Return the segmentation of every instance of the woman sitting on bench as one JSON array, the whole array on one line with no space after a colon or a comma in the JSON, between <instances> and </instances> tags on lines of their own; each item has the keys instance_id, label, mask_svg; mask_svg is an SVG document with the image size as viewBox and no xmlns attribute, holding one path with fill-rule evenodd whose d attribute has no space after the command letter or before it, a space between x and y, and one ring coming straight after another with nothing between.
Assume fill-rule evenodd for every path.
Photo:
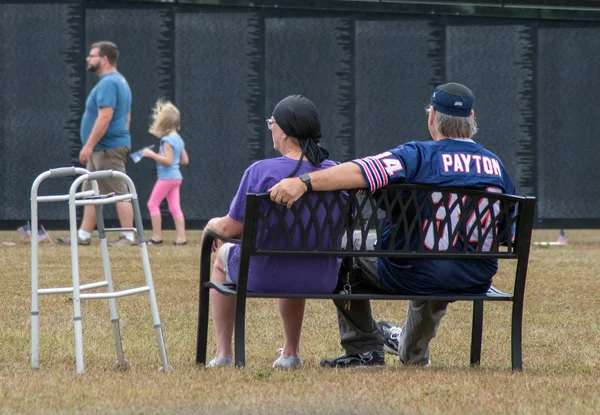
<instances>
[{"instance_id":1,"label":"woman sitting on bench","mask_svg":"<svg viewBox=\"0 0 600 415\"><path fill-rule=\"evenodd\" d=\"M286 177L306 177L307 173L334 166L334 162L327 160L329 153L318 144L321 136L318 112L313 103L305 97L294 95L285 98L276 105L272 115L266 122L272 136L274 148L281 153L281 157L262 160L253 164L246 170L226 216L210 219L203 232L212 231L225 237L239 238L242 233L246 193L266 193L268 189ZM331 293L336 287L341 259L320 257L314 258L285 256L253 256L250 262L247 289L254 292L305 293ZM277 299L278 307L282 319L285 337L285 343L280 355L273 364L274 368L297 368L303 365L298 351L306 299ZM235 313L235 297L229 297L212 290L210 296L217 340L216 357L206 367L232 366L232 337ZM211 281L237 283L241 246L227 243L217 249L216 240L212 251L218 251L211 276ZM322 238L340 246L341 235L323 234ZM319 209L317 214L324 222L325 216L324 209ZM322 233L327 231L326 227L312 226ZM283 205L281 211L288 211ZM316 242L317 238L309 235Z\"/></svg>"}]
</instances>

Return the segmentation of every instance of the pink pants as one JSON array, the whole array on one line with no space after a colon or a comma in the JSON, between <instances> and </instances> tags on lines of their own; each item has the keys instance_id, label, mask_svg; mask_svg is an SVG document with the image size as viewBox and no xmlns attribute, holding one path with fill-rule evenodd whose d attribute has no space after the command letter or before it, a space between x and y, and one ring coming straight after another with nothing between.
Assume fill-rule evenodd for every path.
<instances>
[{"instance_id":1,"label":"pink pants","mask_svg":"<svg viewBox=\"0 0 600 415\"><path fill-rule=\"evenodd\" d=\"M180 204L180 188L183 180L157 180L153 189L147 205L151 216L155 216L160 215L160 209L159 207L162 200L166 198L168 203L168 207L173 219L176 219L183 216Z\"/></svg>"}]
</instances>

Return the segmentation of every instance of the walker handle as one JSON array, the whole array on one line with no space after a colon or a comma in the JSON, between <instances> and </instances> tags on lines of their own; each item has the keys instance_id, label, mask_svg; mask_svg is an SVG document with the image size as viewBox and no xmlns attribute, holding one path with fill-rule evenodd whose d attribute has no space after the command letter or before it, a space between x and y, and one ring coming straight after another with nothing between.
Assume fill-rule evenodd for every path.
<instances>
[{"instance_id":1,"label":"walker handle","mask_svg":"<svg viewBox=\"0 0 600 415\"><path fill-rule=\"evenodd\" d=\"M103 171L93 172L89 174L89 179L87 180L96 180L109 179L113 177L113 171L111 170L105 170L107 171Z\"/></svg>"},{"instance_id":2,"label":"walker handle","mask_svg":"<svg viewBox=\"0 0 600 415\"><path fill-rule=\"evenodd\" d=\"M75 167L63 167L61 168L51 169L49 170L51 179L52 178L63 177L77 175Z\"/></svg>"}]
</instances>

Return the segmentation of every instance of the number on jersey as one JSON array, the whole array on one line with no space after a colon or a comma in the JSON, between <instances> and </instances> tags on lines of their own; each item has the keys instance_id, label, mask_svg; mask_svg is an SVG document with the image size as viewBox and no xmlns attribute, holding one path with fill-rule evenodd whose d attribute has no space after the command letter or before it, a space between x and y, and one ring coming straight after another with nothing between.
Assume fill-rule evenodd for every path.
<instances>
[{"instance_id":1,"label":"number on jersey","mask_svg":"<svg viewBox=\"0 0 600 415\"><path fill-rule=\"evenodd\" d=\"M383 164L388 176L393 176L397 172L404 170L404 169L401 163L397 158L393 156L391 152L388 151L375 156L373 158L380 160Z\"/></svg>"}]
</instances>

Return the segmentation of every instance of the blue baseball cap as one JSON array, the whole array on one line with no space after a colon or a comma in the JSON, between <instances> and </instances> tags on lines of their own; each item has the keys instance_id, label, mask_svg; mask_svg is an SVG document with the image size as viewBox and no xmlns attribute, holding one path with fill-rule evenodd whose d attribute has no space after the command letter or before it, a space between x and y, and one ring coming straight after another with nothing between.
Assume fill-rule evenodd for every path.
<instances>
[{"instance_id":1,"label":"blue baseball cap","mask_svg":"<svg viewBox=\"0 0 600 415\"><path fill-rule=\"evenodd\" d=\"M462 84L454 83L448 83L437 86L434 91L431 100L432 107L438 112L453 116L464 117L470 117L474 104L475 98L471 90Z\"/></svg>"}]
</instances>

